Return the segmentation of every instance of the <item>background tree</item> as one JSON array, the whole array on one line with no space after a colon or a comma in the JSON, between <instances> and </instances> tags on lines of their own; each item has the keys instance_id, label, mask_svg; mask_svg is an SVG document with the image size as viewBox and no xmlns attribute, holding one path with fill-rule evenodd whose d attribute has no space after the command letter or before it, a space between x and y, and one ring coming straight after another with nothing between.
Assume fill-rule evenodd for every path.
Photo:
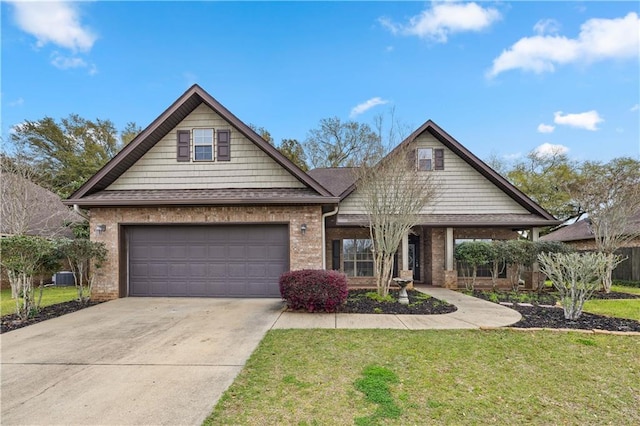
<instances>
[{"instance_id":1,"label":"background tree","mask_svg":"<svg viewBox=\"0 0 640 426\"><path fill-rule=\"evenodd\" d=\"M267 142L272 145L274 145L274 141L273 138L270 133L267 129L263 127L259 127L253 124L251 124L247 125L263 139Z\"/></svg>"},{"instance_id":2,"label":"background tree","mask_svg":"<svg viewBox=\"0 0 640 426\"><path fill-rule=\"evenodd\" d=\"M311 168L326 167L333 167L358 166L362 164L372 164L382 158L384 151L380 135L373 131L369 125L352 121L343 122L337 117L321 119L318 128L309 131L306 139L303 144Z\"/></svg>"},{"instance_id":3,"label":"background tree","mask_svg":"<svg viewBox=\"0 0 640 426\"><path fill-rule=\"evenodd\" d=\"M568 186L572 197L578 204L581 211L587 214L591 230L594 236L597 251L606 254L607 262L602 284L606 292L610 292L612 283L612 271L623 259L614 252L623 247L630 241L640 236L640 227L637 221L640 214L640 161L626 157L614 159L607 163L593 162L585 162L582 166L580 175Z\"/></svg>"},{"instance_id":4,"label":"background tree","mask_svg":"<svg viewBox=\"0 0 640 426\"><path fill-rule=\"evenodd\" d=\"M395 254L404 236L419 223L419 215L431 204L436 202L439 186L432 173L419 173L412 167L408 166L407 157L411 152L407 145L395 151L377 164L373 165L364 164L358 170L358 178L356 182L356 189L362 201L368 219L373 250L375 279L378 294L383 297L387 296L391 283Z\"/></svg>"},{"instance_id":5,"label":"background tree","mask_svg":"<svg viewBox=\"0 0 640 426\"><path fill-rule=\"evenodd\" d=\"M563 220L577 216L580 212L567 188L567 184L578 176L579 164L569 159L559 148L548 153L542 153L535 150L529 153L525 160L517 162L510 170L498 160L493 159L494 164L498 169L507 170L505 176L510 182L556 217Z\"/></svg>"},{"instance_id":6,"label":"background tree","mask_svg":"<svg viewBox=\"0 0 640 426\"><path fill-rule=\"evenodd\" d=\"M120 150L124 141L129 141L138 130L134 123L128 123L121 137L111 121L98 119L94 121L85 119L76 114L72 114L58 122L49 116L36 121L27 121L15 126L10 138L13 145L26 154L30 165L37 173L36 183L57 193L62 197L66 197L77 189Z\"/></svg>"},{"instance_id":7,"label":"background tree","mask_svg":"<svg viewBox=\"0 0 640 426\"><path fill-rule=\"evenodd\" d=\"M477 275L477 270L479 266L487 265L491 262L494 255L491 243L483 241L466 241L456 246L454 253L456 260L460 262L460 266L463 268L465 279L466 277L465 284L468 289L473 290L475 287ZM471 282L468 281L469 275L471 276ZM469 274L469 268L471 271Z\"/></svg>"},{"instance_id":8,"label":"background tree","mask_svg":"<svg viewBox=\"0 0 640 426\"><path fill-rule=\"evenodd\" d=\"M129 144L143 129L134 122L128 122L125 127L121 132L121 141L123 147Z\"/></svg>"},{"instance_id":9,"label":"background tree","mask_svg":"<svg viewBox=\"0 0 640 426\"><path fill-rule=\"evenodd\" d=\"M307 158L303 148L301 144L295 139L282 139L278 149L281 153L295 164L304 171L308 171Z\"/></svg>"}]
</instances>

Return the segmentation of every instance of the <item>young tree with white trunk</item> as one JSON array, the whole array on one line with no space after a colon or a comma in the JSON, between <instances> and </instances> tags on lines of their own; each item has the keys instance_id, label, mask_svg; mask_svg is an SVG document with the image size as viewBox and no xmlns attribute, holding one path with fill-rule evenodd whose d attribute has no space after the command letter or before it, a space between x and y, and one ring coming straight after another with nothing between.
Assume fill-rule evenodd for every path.
<instances>
[{"instance_id":1,"label":"young tree with white trunk","mask_svg":"<svg viewBox=\"0 0 640 426\"><path fill-rule=\"evenodd\" d=\"M378 295L387 296L391 284L394 264L394 256L404 238L419 222L420 214L437 200L439 185L432 172L420 172L416 170L413 152L408 144L400 146L377 164L372 166L364 165L359 168L359 175L356 184L357 194L362 200L368 219L373 250L375 279Z\"/></svg>"}]
</instances>

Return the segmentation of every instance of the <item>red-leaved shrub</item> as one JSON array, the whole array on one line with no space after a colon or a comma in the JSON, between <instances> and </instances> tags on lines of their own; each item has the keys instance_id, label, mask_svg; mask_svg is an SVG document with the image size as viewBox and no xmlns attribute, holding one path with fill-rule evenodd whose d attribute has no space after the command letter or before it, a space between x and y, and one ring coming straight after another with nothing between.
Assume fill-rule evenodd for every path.
<instances>
[{"instance_id":1,"label":"red-leaved shrub","mask_svg":"<svg viewBox=\"0 0 640 426\"><path fill-rule=\"evenodd\" d=\"M286 301L289 308L294 309L303 309L309 312L321 311L332 312L339 306L346 301L348 293L346 276L342 273L336 271L320 270L298 270L284 273L279 280L280 291L282 298Z\"/></svg>"}]
</instances>

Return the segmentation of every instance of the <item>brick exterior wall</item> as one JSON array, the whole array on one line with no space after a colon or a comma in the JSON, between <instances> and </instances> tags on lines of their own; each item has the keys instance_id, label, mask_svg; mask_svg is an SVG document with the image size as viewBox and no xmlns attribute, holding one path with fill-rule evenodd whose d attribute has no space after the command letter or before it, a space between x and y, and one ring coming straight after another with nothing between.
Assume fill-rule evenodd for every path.
<instances>
[{"instance_id":1,"label":"brick exterior wall","mask_svg":"<svg viewBox=\"0 0 640 426\"><path fill-rule=\"evenodd\" d=\"M120 234L125 230L119 225L150 224L158 225L165 224L235 224L288 223L290 242L290 269L322 269L321 206L235 206L233 207L154 207L132 208L95 208L90 211L91 240L103 242L108 249L108 258L102 268L98 270L94 285L92 298L96 300L108 300L126 296L120 293L119 277L120 259ZM106 231L99 236L94 230L98 224L106 224ZM307 225L306 233L302 235L300 228L303 223Z\"/></svg>"}]
</instances>

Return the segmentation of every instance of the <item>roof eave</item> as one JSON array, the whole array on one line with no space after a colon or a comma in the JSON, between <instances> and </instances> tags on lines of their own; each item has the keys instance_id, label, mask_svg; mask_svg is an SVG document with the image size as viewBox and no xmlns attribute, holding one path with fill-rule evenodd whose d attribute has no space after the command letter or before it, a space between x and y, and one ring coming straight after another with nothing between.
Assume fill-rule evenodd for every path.
<instances>
[{"instance_id":1,"label":"roof eave","mask_svg":"<svg viewBox=\"0 0 640 426\"><path fill-rule=\"evenodd\" d=\"M248 199L226 198L208 198L178 199L174 198L160 199L117 200L75 199L69 199L62 202L67 205L76 205L87 208L104 207L150 206L210 206L223 205L225 206L234 205L333 205L338 204L339 200L337 197L297 197L295 198L272 198L258 199L254 198Z\"/></svg>"}]
</instances>

